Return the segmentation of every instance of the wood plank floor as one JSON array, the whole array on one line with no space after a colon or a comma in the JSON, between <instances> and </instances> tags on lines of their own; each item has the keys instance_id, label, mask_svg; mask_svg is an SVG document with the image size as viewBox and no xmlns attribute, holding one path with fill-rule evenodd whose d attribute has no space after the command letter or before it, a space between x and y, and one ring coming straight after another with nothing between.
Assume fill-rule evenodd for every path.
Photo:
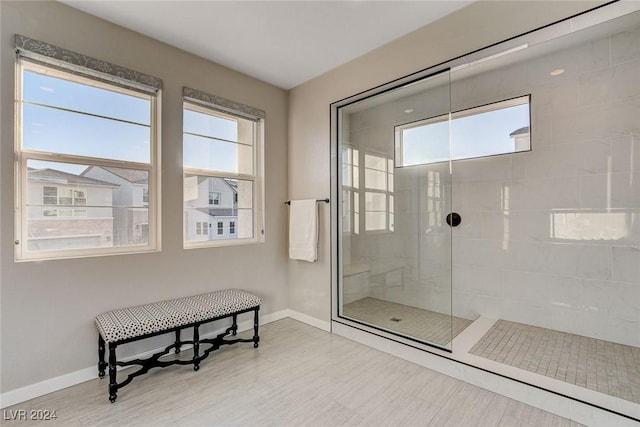
<instances>
[{"instance_id":1,"label":"wood plank floor","mask_svg":"<svg viewBox=\"0 0 640 427\"><path fill-rule=\"evenodd\" d=\"M201 366L200 371L194 372L190 366L174 366L139 377L119 392L118 401L110 405L107 396L107 380L92 380L6 409L56 410L58 418L54 421L32 421L33 424L51 426L365 426L580 426L568 420L454 379L376 350L290 319L285 319L261 327L262 342L259 349L253 349L252 344L239 344L214 352ZM31 422L3 420L2 426L25 426Z\"/></svg>"}]
</instances>

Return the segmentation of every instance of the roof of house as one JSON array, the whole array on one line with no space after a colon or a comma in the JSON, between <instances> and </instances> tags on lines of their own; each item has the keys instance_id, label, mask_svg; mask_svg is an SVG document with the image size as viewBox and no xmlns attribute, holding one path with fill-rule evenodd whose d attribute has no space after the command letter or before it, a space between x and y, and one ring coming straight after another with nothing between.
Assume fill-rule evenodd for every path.
<instances>
[{"instance_id":1,"label":"roof of house","mask_svg":"<svg viewBox=\"0 0 640 427\"><path fill-rule=\"evenodd\" d=\"M530 133L530 129L529 126L525 126L527 127L523 127L516 130L510 134L510 137L514 137L520 135L522 135Z\"/></svg>"},{"instance_id":2,"label":"roof of house","mask_svg":"<svg viewBox=\"0 0 640 427\"><path fill-rule=\"evenodd\" d=\"M64 172L59 170L47 168L41 169L34 169L30 168L27 172L28 180L36 180L62 184L79 184L99 186L117 187L119 185L108 182Z\"/></svg>"},{"instance_id":3,"label":"roof of house","mask_svg":"<svg viewBox=\"0 0 640 427\"><path fill-rule=\"evenodd\" d=\"M233 179L215 177L199 176L198 177L198 184L202 183L210 178L221 180L227 184L233 192L237 193L237 180Z\"/></svg>"},{"instance_id":4,"label":"roof of house","mask_svg":"<svg viewBox=\"0 0 640 427\"><path fill-rule=\"evenodd\" d=\"M91 166L83 172L83 175L91 169L95 167L99 167L123 179L135 184L148 184L148 172L143 170L127 169L111 167L101 166Z\"/></svg>"},{"instance_id":5,"label":"roof of house","mask_svg":"<svg viewBox=\"0 0 640 427\"><path fill-rule=\"evenodd\" d=\"M197 210L209 215L210 216L215 218L216 217L222 216L226 217L237 216L237 209L227 208L197 208Z\"/></svg>"}]
</instances>

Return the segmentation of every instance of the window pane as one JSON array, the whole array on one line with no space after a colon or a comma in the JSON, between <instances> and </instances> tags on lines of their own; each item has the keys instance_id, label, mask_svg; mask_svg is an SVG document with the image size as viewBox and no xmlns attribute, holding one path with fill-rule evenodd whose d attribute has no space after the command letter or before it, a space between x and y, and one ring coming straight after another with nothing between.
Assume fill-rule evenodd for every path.
<instances>
[{"instance_id":1,"label":"window pane","mask_svg":"<svg viewBox=\"0 0 640 427\"><path fill-rule=\"evenodd\" d=\"M183 161L185 167L190 168L230 173L237 173L250 175L253 174L253 147L246 145L229 142L213 139L184 134L183 145Z\"/></svg>"},{"instance_id":2,"label":"window pane","mask_svg":"<svg viewBox=\"0 0 640 427\"><path fill-rule=\"evenodd\" d=\"M386 211L386 196L384 193L380 193L366 192L365 195L365 211Z\"/></svg>"},{"instance_id":3,"label":"window pane","mask_svg":"<svg viewBox=\"0 0 640 427\"><path fill-rule=\"evenodd\" d=\"M402 164L397 166L407 166L446 161L450 159L449 148L449 122L445 120L423 126L407 129L402 132Z\"/></svg>"},{"instance_id":4,"label":"window pane","mask_svg":"<svg viewBox=\"0 0 640 427\"><path fill-rule=\"evenodd\" d=\"M386 212L365 212L365 228L367 231L378 230L386 230Z\"/></svg>"},{"instance_id":5,"label":"window pane","mask_svg":"<svg viewBox=\"0 0 640 427\"><path fill-rule=\"evenodd\" d=\"M342 185L347 186L351 186L352 184L352 170L350 165L346 163L342 163Z\"/></svg>"},{"instance_id":6,"label":"window pane","mask_svg":"<svg viewBox=\"0 0 640 427\"><path fill-rule=\"evenodd\" d=\"M349 232L351 228L351 220L350 222L352 212L351 211L351 191L347 190L342 190L342 222L343 232Z\"/></svg>"},{"instance_id":7,"label":"window pane","mask_svg":"<svg viewBox=\"0 0 640 427\"><path fill-rule=\"evenodd\" d=\"M237 204L239 209L253 209L253 182L246 180L229 180L230 184L233 185L235 184L237 189Z\"/></svg>"},{"instance_id":8,"label":"window pane","mask_svg":"<svg viewBox=\"0 0 640 427\"><path fill-rule=\"evenodd\" d=\"M249 209L238 209L238 223L237 238L250 238L254 237L253 220L253 210Z\"/></svg>"},{"instance_id":9,"label":"window pane","mask_svg":"<svg viewBox=\"0 0 640 427\"><path fill-rule=\"evenodd\" d=\"M353 169L353 187L355 188L359 188L359 168L358 166L354 166Z\"/></svg>"},{"instance_id":10,"label":"window pane","mask_svg":"<svg viewBox=\"0 0 640 427\"><path fill-rule=\"evenodd\" d=\"M383 157L376 156L367 154L365 154L365 168L377 169L378 170L382 171L386 171L386 159Z\"/></svg>"},{"instance_id":11,"label":"window pane","mask_svg":"<svg viewBox=\"0 0 640 427\"><path fill-rule=\"evenodd\" d=\"M33 251L38 251L144 245L148 245L148 233L149 215L148 208L142 204L143 191L148 185L148 172L121 168L114 168L28 160L26 197L28 248Z\"/></svg>"},{"instance_id":12,"label":"window pane","mask_svg":"<svg viewBox=\"0 0 640 427\"><path fill-rule=\"evenodd\" d=\"M149 96L136 96L105 89L46 75L31 71L25 70L23 77L23 100L98 115L143 124L148 126L151 122L151 102Z\"/></svg>"},{"instance_id":13,"label":"window pane","mask_svg":"<svg viewBox=\"0 0 640 427\"><path fill-rule=\"evenodd\" d=\"M24 149L44 151L56 153L146 163L150 163L150 130L148 126L137 125L45 107L23 104L23 131L22 142Z\"/></svg>"},{"instance_id":14,"label":"window pane","mask_svg":"<svg viewBox=\"0 0 640 427\"><path fill-rule=\"evenodd\" d=\"M198 112L185 108L183 116L183 131L190 133L238 142L238 121L210 114L206 114Z\"/></svg>"},{"instance_id":15,"label":"window pane","mask_svg":"<svg viewBox=\"0 0 640 427\"><path fill-rule=\"evenodd\" d=\"M185 235L185 241L200 241L243 238L253 237L253 182L248 180L238 180L215 177L209 177L193 175L185 175L184 179ZM205 233L200 236L193 233L194 228L193 223L202 222L214 224L216 233ZM209 204L211 194L219 195L219 204ZM231 226L233 222L233 232Z\"/></svg>"},{"instance_id":16,"label":"window pane","mask_svg":"<svg viewBox=\"0 0 640 427\"><path fill-rule=\"evenodd\" d=\"M386 173L384 172L371 169L365 169L365 187L369 189L375 189L385 191L387 187L386 180Z\"/></svg>"},{"instance_id":17,"label":"window pane","mask_svg":"<svg viewBox=\"0 0 640 427\"><path fill-rule=\"evenodd\" d=\"M522 105L456 118L452 121L451 133L452 141L452 156L453 160L486 156L530 150L529 125L529 106L528 102Z\"/></svg>"}]
</instances>

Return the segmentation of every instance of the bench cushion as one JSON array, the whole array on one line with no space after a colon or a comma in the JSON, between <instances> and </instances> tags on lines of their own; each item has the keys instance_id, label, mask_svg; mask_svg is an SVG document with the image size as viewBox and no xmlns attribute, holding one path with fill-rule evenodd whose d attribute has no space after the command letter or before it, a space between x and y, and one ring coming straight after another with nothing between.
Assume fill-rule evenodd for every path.
<instances>
[{"instance_id":1,"label":"bench cushion","mask_svg":"<svg viewBox=\"0 0 640 427\"><path fill-rule=\"evenodd\" d=\"M261 304L261 298L241 290L232 289L213 292L199 295L121 309L111 311L98 315L95 320L99 333L107 343L133 338L189 324L232 314L236 312L257 307Z\"/></svg>"}]
</instances>

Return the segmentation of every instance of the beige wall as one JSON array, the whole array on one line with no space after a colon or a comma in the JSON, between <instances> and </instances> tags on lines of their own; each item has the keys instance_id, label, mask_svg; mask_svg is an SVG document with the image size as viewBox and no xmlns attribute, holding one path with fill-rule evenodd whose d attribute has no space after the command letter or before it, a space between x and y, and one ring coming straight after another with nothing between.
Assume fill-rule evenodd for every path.
<instances>
[{"instance_id":1,"label":"beige wall","mask_svg":"<svg viewBox=\"0 0 640 427\"><path fill-rule=\"evenodd\" d=\"M93 323L94 316L106 310L231 287L241 287L263 297L263 315L287 308L286 206L287 162L287 93L280 89L68 7L58 2L15 2L1 1L0 5L1 21L1 183L1 237L0 241L1 283L1 389L3 393L14 389L96 365L96 333ZM162 224L163 249L160 253L21 263L13 263L13 119L14 63L13 36L18 33L159 77L163 80L162 107ZM181 148L182 88L183 84L262 109L266 111L266 244L187 250L182 249L182 189ZM158 342L133 343L123 354L154 348Z\"/></svg>"},{"instance_id":2,"label":"beige wall","mask_svg":"<svg viewBox=\"0 0 640 427\"><path fill-rule=\"evenodd\" d=\"M598 2L518 2L477 2L436 22L403 37L291 90L289 97L289 141L288 145L289 165L289 198L326 197L330 192L330 137L329 104L365 90L491 44L596 6ZM293 261L289 264L290 308L325 321L330 320L331 275L330 242L330 213L328 207L322 207L319 261L314 264Z\"/></svg>"}]
</instances>

